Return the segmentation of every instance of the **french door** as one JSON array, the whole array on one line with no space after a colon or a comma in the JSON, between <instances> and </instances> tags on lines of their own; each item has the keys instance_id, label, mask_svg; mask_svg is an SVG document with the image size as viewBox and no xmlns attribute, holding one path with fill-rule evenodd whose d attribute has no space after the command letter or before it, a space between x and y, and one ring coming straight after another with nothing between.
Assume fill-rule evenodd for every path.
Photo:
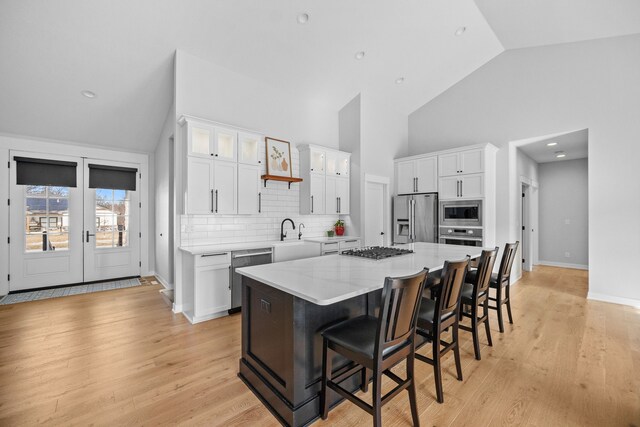
<instances>
[{"instance_id":1,"label":"french door","mask_svg":"<svg viewBox=\"0 0 640 427\"><path fill-rule=\"evenodd\" d=\"M82 170L81 166L83 159L65 156L36 156L32 153L12 151L10 159L10 291L50 286L68 283L83 282L83 255L84 245L81 239L83 228L82 217L83 209Z\"/></svg>"},{"instance_id":2,"label":"french door","mask_svg":"<svg viewBox=\"0 0 640 427\"><path fill-rule=\"evenodd\" d=\"M140 275L140 241L139 176L136 165L92 159L25 152L11 151L10 172L10 290L12 291Z\"/></svg>"},{"instance_id":3,"label":"french door","mask_svg":"<svg viewBox=\"0 0 640 427\"><path fill-rule=\"evenodd\" d=\"M139 172L129 164L84 158L84 281L95 281L121 277L136 276L140 275L140 245Z\"/></svg>"}]
</instances>

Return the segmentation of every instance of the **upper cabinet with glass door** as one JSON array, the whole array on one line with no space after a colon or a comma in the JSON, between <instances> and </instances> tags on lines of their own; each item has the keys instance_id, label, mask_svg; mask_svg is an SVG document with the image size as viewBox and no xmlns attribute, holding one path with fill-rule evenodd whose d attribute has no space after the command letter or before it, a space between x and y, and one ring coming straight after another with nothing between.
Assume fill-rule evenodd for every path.
<instances>
[{"instance_id":1,"label":"upper cabinet with glass door","mask_svg":"<svg viewBox=\"0 0 640 427\"><path fill-rule=\"evenodd\" d=\"M252 165L258 165L262 163L259 156L261 144L264 140L262 136L257 134L243 132L239 132L237 145L238 147L238 163Z\"/></svg>"},{"instance_id":2,"label":"upper cabinet with glass door","mask_svg":"<svg viewBox=\"0 0 640 427\"><path fill-rule=\"evenodd\" d=\"M215 158L216 160L237 161L237 156L238 132L234 130L200 122L193 121L185 118L184 121L187 125L187 135L186 139L188 155L205 158Z\"/></svg>"},{"instance_id":3,"label":"upper cabinet with glass door","mask_svg":"<svg viewBox=\"0 0 640 427\"><path fill-rule=\"evenodd\" d=\"M237 148L238 134L236 130L222 128L216 126L215 129L213 143L213 155L217 160L236 161L237 159Z\"/></svg>"}]
</instances>

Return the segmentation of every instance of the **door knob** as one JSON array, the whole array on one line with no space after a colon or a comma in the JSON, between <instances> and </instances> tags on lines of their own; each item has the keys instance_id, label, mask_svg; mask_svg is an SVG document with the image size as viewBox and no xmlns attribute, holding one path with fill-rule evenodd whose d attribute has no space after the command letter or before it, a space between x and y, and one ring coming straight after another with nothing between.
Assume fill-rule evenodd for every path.
<instances>
[{"instance_id":1,"label":"door knob","mask_svg":"<svg viewBox=\"0 0 640 427\"><path fill-rule=\"evenodd\" d=\"M381 232L380 235L384 235L384 232Z\"/></svg>"}]
</instances>

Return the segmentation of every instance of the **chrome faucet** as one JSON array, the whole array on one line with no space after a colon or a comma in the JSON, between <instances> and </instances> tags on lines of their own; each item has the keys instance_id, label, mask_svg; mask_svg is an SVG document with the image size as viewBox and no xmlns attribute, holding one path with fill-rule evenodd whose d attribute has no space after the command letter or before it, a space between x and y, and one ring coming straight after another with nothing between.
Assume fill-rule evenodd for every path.
<instances>
[{"instance_id":1,"label":"chrome faucet","mask_svg":"<svg viewBox=\"0 0 640 427\"><path fill-rule=\"evenodd\" d=\"M300 222L299 227L298 239L301 240L302 234L302 228L306 228L304 224L305 223L301 223Z\"/></svg>"},{"instance_id":2,"label":"chrome faucet","mask_svg":"<svg viewBox=\"0 0 640 427\"><path fill-rule=\"evenodd\" d=\"M289 221L291 223L294 230L296 228L294 223L290 218L286 218L282 221L281 226L281 231L280 240L283 241L284 241L284 239L287 235L285 231L284 233L284 226L285 222Z\"/></svg>"}]
</instances>

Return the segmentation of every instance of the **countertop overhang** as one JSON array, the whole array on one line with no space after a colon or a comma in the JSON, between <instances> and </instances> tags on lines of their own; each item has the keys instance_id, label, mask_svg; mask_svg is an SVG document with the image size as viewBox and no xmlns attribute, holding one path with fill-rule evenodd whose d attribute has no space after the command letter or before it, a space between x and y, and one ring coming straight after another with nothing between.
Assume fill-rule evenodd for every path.
<instances>
[{"instance_id":1,"label":"countertop overhang","mask_svg":"<svg viewBox=\"0 0 640 427\"><path fill-rule=\"evenodd\" d=\"M315 304L320 305L329 305L383 288L385 277L398 277L414 274L426 267L430 270L442 269L446 260L459 260L468 255L474 258L479 256L484 248L430 243L415 243L400 246L404 249L411 249L415 253L379 260L374 260L344 255L331 255L241 268L236 270L238 273Z\"/></svg>"}]
</instances>

